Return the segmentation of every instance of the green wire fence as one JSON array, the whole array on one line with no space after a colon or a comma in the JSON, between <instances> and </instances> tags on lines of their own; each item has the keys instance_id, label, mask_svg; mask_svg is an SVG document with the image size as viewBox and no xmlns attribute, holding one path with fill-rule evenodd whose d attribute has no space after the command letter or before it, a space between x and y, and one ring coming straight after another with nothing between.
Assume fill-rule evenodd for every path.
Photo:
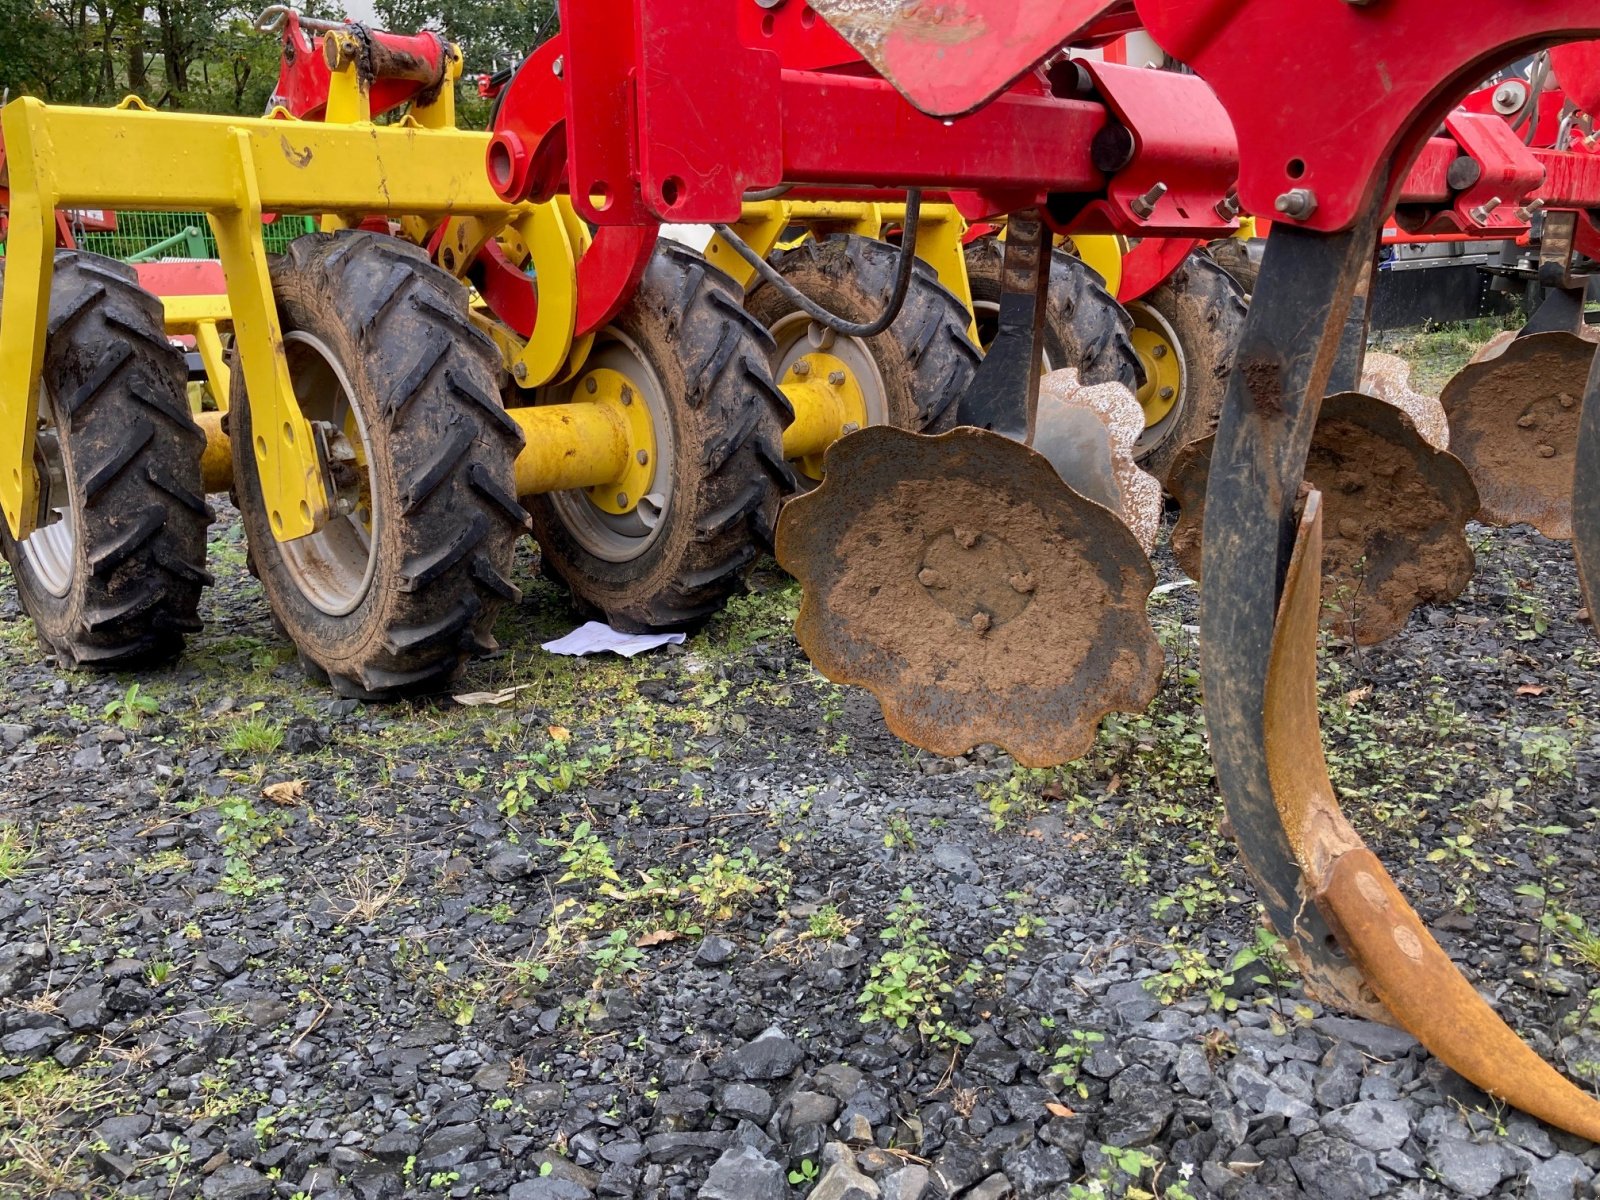
<instances>
[{"instance_id":1,"label":"green wire fence","mask_svg":"<svg viewBox=\"0 0 1600 1200\"><path fill-rule=\"evenodd\" d=\"M128 262L139 262L173 258L208 259L218 257L216 244L203 212L117 212L115 216L115 230L86 229L82 220L71 220L75 241L81 249ZM296 238L317 228L315 218L300 216L280 216L264 226L264 242L268 253L280 253ZM0 256L5 253L5 242L0 240Z\"/></svg>"}]
</instances>

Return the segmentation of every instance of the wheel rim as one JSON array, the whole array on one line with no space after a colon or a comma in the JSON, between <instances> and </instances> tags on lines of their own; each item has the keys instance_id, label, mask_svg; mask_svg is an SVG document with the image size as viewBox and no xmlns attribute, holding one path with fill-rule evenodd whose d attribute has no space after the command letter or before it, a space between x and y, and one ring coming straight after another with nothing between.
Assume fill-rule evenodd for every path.
<instances>
[{"instance_id":1,"label":"wheel rim","mask_svg":"<svg viewBox=\"0 0 1600 1200\"><path fill-rule=\"evenodd\" d=\"M891 415L886 385L868 344L864 339L841 336L802 313L793 313L779 319L769 331L776 342L773 377L780 381L802 378L819 364L828 371L843 371L846 377L843 383L858 409L854 423L861 426L891 424ZM823 455L817 454L799 460L800 470L813 481L821 479Z\"/></svg>"},{"instance_id":2,"label":"wheel rim","mask_svg":"<svg viewBox=\"0 0 1600 1200\"><path fill-rule=\"evenodd\" d=\"M999 325L999 302L975 299L972 305L979 341L980 349L987 353L998 333ZM1053 363L1047 346L1040 346L1042 373L1046 374L1058 368Z\"/></svg>"},{"instance_id":3,"label":"wheel rim","mask_svg":"<svg viewBox=\"0 0 1600 1200\"><path fill-rule=\"evenodd\" d=\"M39 426L35 441L34 462L40 485L38 527L22 544L24 558L34 577L49 594L64 599L70 592L75 571L77 542L75 507L69 473L66 469L60 424L56 419L53 399L48 389L41 385L39 400Z\"/></svg>"},{"instance_id":4,"label":"wheel rim","mask_svg":"<svg viewBox=\"0 0 1600 1200\"><path fill-rule=\"evenodd\" d=\"M1172 326L1160 312L1145 303L1136 302L1127 306L1134 324L1130 337L1144 370L1145 381L1136 394L1145 415L1146 428L1135 445L1136 456L1147 454L1161 444L1178 425L1186 400L1188 369L1182 343Z\"/></svg>"},{"instance_id":5,"label":"wheel rim","mask_svg":"<svg viewBox=\"0 0 1600 1200\"><path fill-rule=\"evenodd\" d=\"M294 393L303 413L319 435L334 513L325 526L309 536L279 544L285 567L304 598L325 615L339 617L354 611L368 594L376 572L378 543L383 531L383 512L373 499L371 439L348 376L332 350L322 340L301 330L285 335L285 347Z\"/></svg>"},{"instance_id":6,"label":"wheel rim","mask_svg":"<svg viewBox=\"0 0 1600 1200\"><path fill-rule=\"evenodd\" d=\"M550 392L548 403L567 403L584 399L583 382L590 372L604 370L624 376L647 408L655 442L655 455L647 486L626 512L607 511L598 505L588 488L549 493L549 502L564 526L584 551L604 561L618 563L632 561L648 551L662 534L673 497L674 435L666 387L637 344L619 330L611 329L604 334L607 340L589 355L584 376Z\"/></svg>"}]
</instances>

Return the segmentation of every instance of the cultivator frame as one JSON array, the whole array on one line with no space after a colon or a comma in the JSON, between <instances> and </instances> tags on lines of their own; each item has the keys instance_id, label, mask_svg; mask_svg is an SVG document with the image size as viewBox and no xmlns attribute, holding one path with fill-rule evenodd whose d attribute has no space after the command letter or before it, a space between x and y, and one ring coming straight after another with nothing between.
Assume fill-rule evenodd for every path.
<instances>
[{"instance_id":1,"label":"cultivator frame","mask_svg":"<svg viewBox=\"0 0 1600 1200\"><path fill-rule=\"evenodd\" d=\"M1407 1027L1443 1060L1495 1095L1567 1129L1600 1140L1600 1108L1524 1046L1459 974L1341 814L1321 757L1315 693L1323 498L1303 477L1329 382L1359 379L1372 254L1392 211L1407 230L1515 238L1544 209L1550 282L1571 286L1574 256L1600 249L1600 156L1572 147L1529 149L1497 116L1453 111L1455 99L1502 58L1600 31L1591 0L1553 0L1539 7L1457 0L1444 27L1435 0L1242 0L1202 5L1189 0L969 0L957 10L880 0L720 0L693 13L665 0L562 0L563 32L531 55L505 92L493 137L456 132L449 97L460 63L442 40L415 39L392 70L422 102L397 126L372 126L371 44L358 28L327 30L328 123L49 108L24 98L3 113L11 208L0 359L0 427L22 433L0 464L0 503L17 538L37 519L32 443L47 335L56 209L78 205L204 210L217 233L263 491L273 541L291 545L329 521L335 491L320 440L296 399L261 235L262 211L317 213L330 231L382 214L454 276L472 278L493 317L481 313L517 386L585 386L589 399L509 407L499 433L526 443L514 461L517 493L617 485L614 509L626 514L643 486L628 474L659 452L637 394L603 362L580 375L591 346L641 289L664 222L724 224L710 255L747 281L735 238L763 257L793 220L865 235L928 221L920 251L972 311L960 244L965 218L1008 217L998 337L954 408L958 430L933 437L884 426L847 439L861 412L842 380L786 379L781 392L746 362L748 424L769 404L796 408L782 457L826 457L828 478L783 511L778 556L809 582L800 634L831 674L875 687L892 721L945 752L995 738L1036 763L1080 753L1104 711L1146 704L1159 674L1159 648L1139 625L1153 576L1130 531L1022 443L1033 428L1052 233L1198 239L1236 231L1240 211L1276 214L1206 476L1202 648L1212 753L1233 832L1268 913L1310 986L1327 1001ZM1585 594L1600 591L1600 361L1589 376L1578 437L1573 534ZM1141 22L1196 77L1072 63L1057 51L1114 37ZM872 637L871 601L886 589L909 613L942 609L951 653L934 662L913 620L914 637ZM676 277L714 331L738 289L685 260ZM192 332L215 363L218 305L172 299L167 325ZM1063 633L1064 615L1088 579L1098 597L1089 621ZM921 210L921 189L964 193L961 205ZM1155 243L1136 275L1159 274L1162 248ZM728 507L742 521L757 502L741 493ZM709 349L716 374L741 351ZM519 271L526 258L539 274L536 294Z\"/></svg>"}]
</instances>

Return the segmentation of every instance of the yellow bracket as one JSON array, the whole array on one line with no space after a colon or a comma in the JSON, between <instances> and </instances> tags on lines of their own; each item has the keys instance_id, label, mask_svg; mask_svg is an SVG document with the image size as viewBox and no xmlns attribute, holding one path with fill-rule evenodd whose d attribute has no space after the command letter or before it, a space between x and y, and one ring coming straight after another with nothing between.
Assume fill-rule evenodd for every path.
<instances>
[{"instance_id":1,"label":"yellow bracket","mask_svg":"<svg viewBox=\"0 0 1600 1200\"><path fill-rule=\"evenodd\" d=\"M289 373L262 233L262 201L249 134L237 129L231 131L237 206L208 213L232 299L235 340L246 382L255 437L253 449L260 478L264 506L275 538L287 542L313 533L327 521L331 508L312 431L299 407Z\"/></svg>"},{"instance_id":2,"label":"yellow bracket","mask_svg":"<svg viewBox=\"0 0 1600 1200\"><path fill-rule=\"evenodd\" d=\"M1087 235L1073 234L1069 239L1081 260L1101 277L1107 289L1115 296L1120 288L1123 274L1122 259L1129 249L1127 240L1117 235Z\"/></svg>"},{"instance_id":3,"label":"yellow bracket","mask_svg":"<svg viewBox=\"0 0 1600 1200\"><path fill-rule=\"evenodd\" d=\"M37 485L33 465L38 396L53 263L54 209L78 207L207 213L218 238L255 426L264 444L262 482L269 513L276 513L284 540L311 532L327 512L327 498L309 433L290 388L261 235L261 210L283 213L372 212L376 206L389 215L502 219L507 207L491 190L483 166L486 135L447 129L425 129L412 122L380 127L153 112L133 106L120 110L46 106L32 97L14 100L2 113L10 184L7 281L0 321L0 500L14 537L24 538L37 526Z\"/></svg>"},{"instance_id":4,"label":"yellow bracket","mask_svg":"<svg viewBox=\"0 0 1600 1200\"><path fill-rule=\"evenodd\" d=\"M513 378L520 388L533 388L573 378L583 365L594 342L594 333L575 338L578 302L577 262L592 240L587 226L577 215L566 196L521 212L501 238L502 248L511 262L520 266L531 262L537 283L538 310L534 329L526 344L511 341L503 346Z\"/></svg>"},{"instance_id":5,"label":"yellow bracket","mask_svg":"<svg viewBox=\"0 0 1600 1200\"><path fill-rule=\"evenodd\" d=\"M169 336L193 336L207 375L207 387L220 413L228 409L230 390L230 373L221 339L220 326L231 323L231 308L228 297L224 295L194 295L161 297L164 307L164 327Z\"/></svg>"}]
</instances>

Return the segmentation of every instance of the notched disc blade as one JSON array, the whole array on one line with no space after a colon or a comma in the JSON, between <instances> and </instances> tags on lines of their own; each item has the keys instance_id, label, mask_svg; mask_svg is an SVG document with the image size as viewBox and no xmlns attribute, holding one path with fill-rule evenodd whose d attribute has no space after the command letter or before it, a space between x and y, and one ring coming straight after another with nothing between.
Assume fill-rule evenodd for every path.
<instances>
[{"instance_id":1,"label":"notched disc blade","mask_svg":"<svg viewBox=\"0 0 1600 1200\"><path fill-rule=\"evenodd\" d=\"M797 637L818 670L834 681L863 685L880 700L889 729L914 744L951 756L983 743L998 743L1026 766L1048 766L1080 756L1091 746L1100 718L1110 711L1141 711L1155 697L1163 656L1145 611L1155 575L1131 533L1112 512L1072 491L1043 457L1017 442L968 427L931 438L877 425L845 437L828 449L824 483L786 506L777 533L777 559L805 586Z\"/></svg>"},{"instance_id":2,"label":"notched disc blade","mask_svg":"<svg viewBox=\"0 0 1600 1200\"><path fill-rule=\"evenodd\" d=\"M1317 611L1322 600L1314 565L1320 556L1321 518L1318 494L1307 497L1277 619L1265 693L1265 751L1274 804L1302 873L1302 894L1319 908L1347 956L1352 971L1316 977L1309 982L1363 1001L1370 988L1392 1018L1441 1060L1481 1088L1538 1118L1592 1140L1600 1140L1600 1105L1543 1061L1497 1016L1439 946L1376 857L1345 820L1328 777L1318 729L1316 678Z\"/></svg>"},{"instance_id":3,"label":"notched disc blade","mask_svg":"<svg viewBox=\"0 0 1600 1200\"><path fill-rule=\"evenodd\" d=\"M1550 538L1569 539L1572 533L1572 492L1578 428L1586 380L1597 350L1594 342L1568 332L1550 332L1493 341L1445 386L1441 399L1450 426L1451 450L1464 462L1480 494L1482 520L1498 525L1529 524Z\"/></svg>"},{"instance_id":4,"label":"notched disc blade","mask_svg":"<svg viewBox=\"0 0 1600 1200\"><path fill-rule=\"evenodd\" d=\"M1469 583L1475 561L1464 528L1477 511L1478 497L1466 469L1452 454L1430 447L1400 409L1361 393L1343 393L1324 400L1307 460L1305 479L1324 494L1326 536L1322 552L1323 623L1362 645L1375 644L1399 632L1415 606L1452 601ZM1207 438L1186 447L1175 461L1168 483L1183 510L1172 535L1172 548L1183 570L1198 579L1205 492L1213 439Z\"/></svg>"}]
</instances>

